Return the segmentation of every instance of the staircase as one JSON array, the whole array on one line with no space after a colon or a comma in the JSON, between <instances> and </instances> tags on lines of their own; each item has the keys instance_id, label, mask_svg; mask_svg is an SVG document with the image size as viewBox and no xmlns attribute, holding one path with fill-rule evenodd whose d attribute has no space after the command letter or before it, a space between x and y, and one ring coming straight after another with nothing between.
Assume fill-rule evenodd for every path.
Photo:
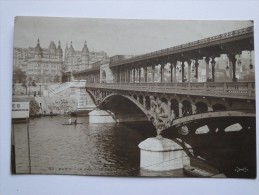
<instances>
[{"instance_id":1,"label":"staircase","mask_svg":"<svg viewBox=\"0 0 259 195\"><path fill-rule=\"evenodd\" d=\"M48 90L48 96L53 96L69 88L76 88L85 87L86 80L85 82L85 80L81 80L79 81L75 81L62 83Z\"/></svg>"}]
</instances>

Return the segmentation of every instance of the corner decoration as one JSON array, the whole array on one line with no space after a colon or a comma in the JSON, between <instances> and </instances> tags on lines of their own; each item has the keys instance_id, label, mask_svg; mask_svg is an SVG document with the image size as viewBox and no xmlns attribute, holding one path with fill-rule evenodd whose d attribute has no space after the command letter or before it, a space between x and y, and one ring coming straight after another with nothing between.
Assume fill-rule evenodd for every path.
<instances>
[{"instance_id":1,"label":"corner decoration","mask_svg":"<svg viewBox=\"0 0 259 195\"><path fill-rule=\"evenodd\" d=\"M16 17L14 33L12 133L11 168L13 174L63 174L113 176L176 177L209 177L256 178L256 162L255 81L254 38L253 21L179 21L141 20L89 19L36 17ZM66 30L63 26L71 26ZM215 27L211 33L211 26ZM191 42L185 40L196 40Z\"/></svg>"}]
</instances>

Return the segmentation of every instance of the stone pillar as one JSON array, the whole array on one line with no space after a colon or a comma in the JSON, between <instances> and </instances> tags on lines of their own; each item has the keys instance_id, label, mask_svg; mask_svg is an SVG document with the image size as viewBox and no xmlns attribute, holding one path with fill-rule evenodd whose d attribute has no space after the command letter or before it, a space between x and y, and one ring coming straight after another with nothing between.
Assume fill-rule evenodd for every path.
<instances>
[{"instance_id":1,"label":"stone pillar","mask_svg":"<svg viewBox=\"0 0 259 195\"><path fill-rule=\"evenodd\" d=\"M121 83L121 68L119 66L119 83Z\"/></svg>"},{"instance_id":2,"label":"stone pillar","mask_svg":"<svg viewBox=\"0 0 259 195\"><path fill-rule=\"evenodd\" d=\"M143 71L144 75L144 82L147 82L147 72L148 74L147 70L147 66L146 65L143 69L144 73Z\"/></svg>"},{"instance_id":3,"label":"stone pillar","mask_svg":"<svg viewBox=\"0 0 259 195\"><path fill-rule=\"evenodd\" d=\"M182 117L183 116L182 111L183 106L181 102L179 102L179 107L178 105L179 109L179 117Z\"/></svg>"},{"instance_id":4,"label":"stone pillar","mask_svg":"<svg viewBox=\"0 0 259 195\"><path fill-rule=\"evenodd\" d=\"M178 144L170 139L164 138L162 136L159 136L155 137L149 138L145 140L138 145L140 149L140 168L144 170L153 171L168 171L172 170L181 169L185 166L190 164L190 159L186 153L183 149L183 147Z\"/></svg>"},{"instance_id":5,"label":"stone pillar","mask_svg":"<svg viewBox=\"0 0 259 195\"><path fill-rule=\"evenodd\" d=\"M198 69L199 63L197 58L195 61L195 75L198 83Z\"/></svg>"},{"instance_id":6,"label":"stone pillar","mask_svg":"<svg viewBox=\"0 0 259 195\"><path fill-rule=\"evenodd\" d=\"M172 62L170 64L170 81L173 82L173 66L174 66Z\"/></svg>"},{"instance_id":7,"label":"stone pillar","mask_svg":"<svg viewBox=\"0 0 259 195\"><path fill-rule=\"evenodd\" d=\"M152 65L152 81L154 84L155 78L155 65Z\"/></svg>"},{"instance_id":8,"label":"stone pillar","mask_svg":"<svg viewBox=\"0 0 259 195\"><path fill-rule=\"evenodd\" d=\"M128 74L128 82L131 82L131 79L132 73L131 69L129 69Z\"/></svg>"},{"instance_id":9,"label":"stone pillar","mask_svg":"<svg viewBox=\"0 0 259 195\"><path fill-rule=\"evenodd\" d=\"M190 60L187 61L188 67L188 82L192 81L191 80L191 67L192 61Z\"/></svg>"},{"instance_id":10,"label":"stone pillar","mask_svg":"<svg viewBox=\"0 0 259 195\"><path fill-rule=\"evenodd\" d=\"M125 77L124 82L126 83L127 82L127 78L128 72L127 74L128 71L126 66L125 69L124 75Z\"/></svg>"},{"instance_id":11,"label":"stone pillar","mask_svg":"<svg viewBox=\"0 0 259 195\"><path fill-rule=\"evenodd\" d=\"M176 74L176 70L177 62L176 62L172 65L174 65L174 74L173 78L174 82L177 82Z\"/></svg>"},{"instance_id":12,"label":"stone pillar","mask_svg":"<svg viewBox=\"0 0 259 195\"><path fill-rule=\"evenodd\" d=\"M133 83L135 83L135 74L136 70L135 72L135 66L133 69Z\"/></svg>"},{"instance_id":13,"label":"stone pillar","mask_svg":"<svg viewBox=\"0 0 259 195\"><path fill-rule=\"evenodd\" d=\"M185 71L184 65L184 61L182 61L181 70L182 68L181 72L182 70L182 82L184 82L184 69Z\"/></svg>"},{"instance_id":14,"label":"stone pillar","mask_svg":"<svg viewBox=\"0 0 259 195\"><path fill-rule=\"evenodd\" d=\"M160 69L161 73L161 83L164 82L164 70L165 64L161 64L161 71Z\"/></svg>"},{"instance_id":15,"label":"stone pillar","mask_svg":"<svg viewBox=\"0 0 259 195\"><path fill-rule=\"evenodd\" d=\"M206 82L208 80L209 76L209 64L210 58L209 57L205 57L206 67Z\"/></svg>"},{"instance_id":16,"label":"stone pillar","mask_svg":"<svg viewBox=\"0 0 259 195\"><path fill-rule=\"evenodd\" d=\"M138 74L139 70L140 69L136 68L136 82L139 82Z\"/></svg>"},{"instance_id":17,"label":"stone pillar","mask_svg":"<svg viewBox=\"0 0 259 195\"><path fill-rule=\"evenodd\" d=\"M236 74L236 64L237 58L236 60L235 54L231 54L227 55L229 56L229 61L230 61L229 66L230 76L231 74L230 78L233 80L231 81L237 81Z\"/></svg>"},{"instance_id":18,"label":"stone pillar","mask_svg":"<svg viewBox=\"0 0 259 195\"><path fill-rule=\"evenodd\" d=\"M140 66L138 69L138 74L139 75L138 78L139 76L138 80L139 78L139 83L141 83L141 72L142 68Z\"/></svg>"},{"instance_id":19,"label":"stone pillar","mask_svg":"<svg viewBox=\"0 0 259 195\"><path fill-rule=\"evenodd\" d=\"M215 79L215 66L216 62L214 57L212 57L211 65L212 71L212 80L214 83Z\"/></svg>"}]
</instances>

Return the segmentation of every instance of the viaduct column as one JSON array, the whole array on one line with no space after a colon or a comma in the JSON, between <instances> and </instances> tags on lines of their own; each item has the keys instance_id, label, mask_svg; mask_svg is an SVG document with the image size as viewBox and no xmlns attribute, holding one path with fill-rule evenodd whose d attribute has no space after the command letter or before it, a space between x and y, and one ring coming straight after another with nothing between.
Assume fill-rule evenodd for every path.
<instances>
[{"instance_id":1,"label":"viaduct column","mask_svg":"<svg viewBox=\"0 0 259 195\"><path fill-rule=\"evenodd\" d=\"M184 61L183 59L181 67L182 71L181 69L182 73L182 82L184 82L184 70L185 72L184 65Z\"/></svg>"},{"instance_id":2,"label":"viaduct column","mask_svg":"<svg viewBox=\"0 0 259 195\"><path fill-rule=\"evenodd\" d=\"M155 76L155 65L150 66L152 67L152 81L154 84Z\"/></svg>"},{"instance_id":3,"label":"viaduct column","mask_svg":"<svg viewBox=\"0 0 259 195\"><path fill-rule=\"evenodd\" d=\"M127 81L128 70L126 66L125 68L124 75L125 78L124 79L125 84Z\"/></svg>"},{"instance_id":4,"label":"viaduct column","mask_svg":"<svg viewBox=\"0 0 259 195\"><path fill-rule=\"evenodd\" d=\"M139 83L141 83L141 69L143 68L139 67L138 70L138 75Z\"/></svg>"},{"instance_id":5,"label":"viaduct column","mask_svg":"<svg viewBox=\"0 0 259 195\"><path fill-rule=\"evenodd\" d=\"M209 76L209 64L210 58L209 57L205 57L206 67L206 82L208 80Z\"/></svg>"},{"instance_id":6,"label":"viaduct column","mask_svg":"<svg viewBox=\"0 0 259 195\"><path fill-rule=\"evenodd\" d=\"M173 82L173 66L174 66L172 62L170 64L170 81Z\"/></svg>"},{"instance_id":7,"label":"viaduct column","mask_svg":"<svg viewBox=\"0 0 259 195\"><path fill-rule=\"evenodd\" d=\"M135 83L135 74L136 70L135 72L135 67L133 67L133 83Z\"/></svg>"},{"instance_id":8,"label":"viaduct column","mask_svg":"<svg viewBox=\"0 0 259 195\"><path fill-rule=\"evenodd\" d=\"M146 66L143 68L144 72L144 82L147 82L147 66Z\"/></svg>"},{"instance_id":9,"label":"viaduct column","mask_svg":"<svg viewBox=\"0 0 259 195\"><path fill-rule=\"evenodd\" d=\"M187 61L188 67L188 82L192 81L191 80L191 67L192 61L190 60Z\"/></svg>"},{"instance_id":10,"label":"viaduct column","mask_svg":"<svg viewBox=\"0 0 259 195\"><path fill-rule=\"evenodd\" d=\"M233 80L231 81L235 81L237 80L236 75L236 64L237 58L236 60L235 54L231 54L227 55L229 56L229 63L230 61L229 66L230 75L232 76L229 78Z\"/></svg>"},{"instance_id":11,"label":"viaduct column","mask_svg":"<svg viewBox=\"0 0 259 195\"><path fill-rule=\"evenodd\" d=\"M198 59L195 59L195 76L197 80L198 83L198 65L199 67Z\"/></svg>"},{"instance_id":12,"label":"viaduct column","mask_svg":"<svg viewBox=\"0 0 259 195\"><path fill-rule=\"evenodd\" d=\"M212 80L214 83L215 79L215 66L216 62L215 61L215 57L212 57L211 65L212 71Z\"/></svg>"},{"instance_id":13,"label":"viaduct column","mask_svg":"<svg viewBox=\"0 0 259 195\"><path fill-rule=\"evenodd\" d=\"M128 82L131 82L131 77L132 73L131 69L129 69L128 74Z\"/></svg>"},{"instance_id":14,"label":"viaduct column","mask_svg":"<svg viewBox=\"0 0 259 195\"><path fill-rule=\"evenodd\" d=\"M177 82L176 74L176 70L177 62L176 60L173 65L174 67L174 71L173 75L174 73L173 80L175 82Z\"/></svg>"},{"instance_id":15,"label":"viaduct column","mask_svg":"<svg viewBox=\"0 0 259 195\"><path fill-rule=\"evenodd\" d=\"M161 63L161 83L164 82L164 70L165 64L163 63Z\"/></svg>"}]
</instances>

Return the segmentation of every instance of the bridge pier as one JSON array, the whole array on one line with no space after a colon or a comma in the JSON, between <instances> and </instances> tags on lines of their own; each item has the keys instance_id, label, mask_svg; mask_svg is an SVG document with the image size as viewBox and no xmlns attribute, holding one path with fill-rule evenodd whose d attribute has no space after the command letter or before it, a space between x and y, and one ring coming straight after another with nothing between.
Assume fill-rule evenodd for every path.
<instances>
[{"instance_id":1,"label":"bridge pier","mask_svg":"<svg viewBox=\"0 0 259 195\"><path fill-rule=\"evenodd\" d=\"M89 113L89 123L116 123L116 120L114 116L113 117L113 113L103 110L94 110L90 112Z\"/></svg>"},{"instance_id":2,"label":"bridge pier","mask_svg":"<svg viewBox=\"0 0 259 195\"><path fill-rule=\"evenodd\" d=\"M149 138L143 141L138 145L140 149L140 168L145 170L152 171L168 171L172 170L181 169L185 166L190 164L190 159L189 157L183 149L184 148L172 140L165 138L162 137L162 136L159 136L155 137Z\"/></svg>"}]
</instances>

